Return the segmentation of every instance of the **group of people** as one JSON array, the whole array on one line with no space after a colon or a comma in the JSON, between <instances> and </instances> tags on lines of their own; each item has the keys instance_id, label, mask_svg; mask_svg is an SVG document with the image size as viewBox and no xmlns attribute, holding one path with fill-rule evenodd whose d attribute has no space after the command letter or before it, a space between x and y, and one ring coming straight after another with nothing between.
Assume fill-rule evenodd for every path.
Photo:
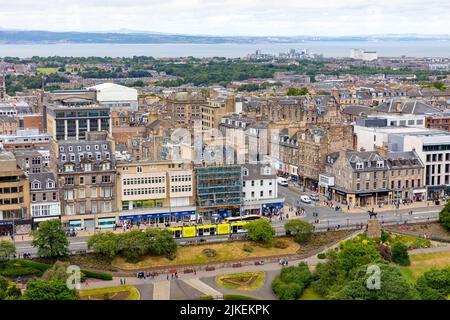
<instances>
[{"instance_id":1,"label":"group of people","mask_svg":"<svg viewBox=\"0 0 450 320\"><path fill-rule=\"evenodd\" d=\"M174 277L176 279L178 279L178 273L176 272L172 273L171 272L171 277L170 277L173 281ZM167 274L167 280L169 280L169 274ZM195 270L194 271L195 273Z\"/></svg>"}]
</instances>

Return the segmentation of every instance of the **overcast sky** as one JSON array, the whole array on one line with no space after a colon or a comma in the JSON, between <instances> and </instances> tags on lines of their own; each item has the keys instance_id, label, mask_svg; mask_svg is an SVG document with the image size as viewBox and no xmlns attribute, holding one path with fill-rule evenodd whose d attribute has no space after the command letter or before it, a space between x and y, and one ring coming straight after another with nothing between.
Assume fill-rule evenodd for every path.
<instances>
[{"instance_id":1,"label":"overcast sky","mask_svg":"<svg viewBox=\"0 0 450 320\"><path fill-rule=\"evenodd\" d=\"M0 28L13 29L64 31L117 31L122 29L171 33L219 35L252 35L257 36L284 35L288 36L299 35L360 35L393 33L446 34L450 33L450 0L266 0L79 0L0 0Z\"/></svg>"}]
</instances>

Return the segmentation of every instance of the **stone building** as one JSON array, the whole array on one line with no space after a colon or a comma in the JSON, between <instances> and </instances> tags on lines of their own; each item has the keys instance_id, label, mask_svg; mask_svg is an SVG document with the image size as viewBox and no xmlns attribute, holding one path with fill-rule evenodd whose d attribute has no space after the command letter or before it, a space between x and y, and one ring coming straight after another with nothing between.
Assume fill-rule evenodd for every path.
<instances>
[{"instance_id":1,"label":"stone building","mask_svg":"<svg viewBox=\"0 0 450 320\"><path fill-rule=\"evenodd\" d=\"M115 170L114 147L106 132L87 132L86 136L87 140L69 141L59 141L59 148L58 177L62 212L64 214L63 221L71 219L71 228L77 228L81 226L81 218L75 219L76 216L91 215L89 219L84 218L84 228L93 230L95 225L94 214L110 213L116 210Z\"/></svg>"},{"instance_id":2,"label":"stone building","mask_svg":"<svg viewBox=\"0 0 450 320\"><path fill-rule=\"evenodd\" d=\"M321 127L315 126L310 126L306 129L297 133L298 155L297 165L298 169L299 183L310 189L315 190L318 188L319 174L324 171L324 165L327 154L341 150L353 149L353 132L351 124L335 124Z\"/></svg>"},{"instance_id":3,"label":"stone building","mask_svg":"<svg viewBox=\"0 0 450 320\"><path fill-rule=\"evenodd\" d=\"M391 194L388 183L389 175L389 167L387 161L377 152L340 151L331 154L326 157L325 164L325 174L329 176L333 176L335 180L334 186L330 186L330 197L334 200L351 207L375 206L383 204L388 204L391 199Z\"/></svg>"},{"instance_id":4,"label":"stone building","mask_svg":"<svg viewBox=\"0 0 450 320\"><path fill-rule=\"evenodd\" d=\"M201 107L205 105L207 96L205 93L201 92L178 92L171 94L167 97L165 102L167 106L167 115L170 116L173 123L176 127L192 128L195 120L201 121L202 113Z\"/></svg>"}]
</instances>

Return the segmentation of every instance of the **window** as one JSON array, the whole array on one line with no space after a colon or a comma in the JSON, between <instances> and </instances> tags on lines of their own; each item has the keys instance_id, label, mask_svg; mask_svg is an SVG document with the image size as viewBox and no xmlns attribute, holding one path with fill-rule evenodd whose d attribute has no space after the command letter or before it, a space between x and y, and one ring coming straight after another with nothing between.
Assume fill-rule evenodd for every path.
<instances>
[{"instance_id":1,"label":"window","mask_svg":"<svg viewBox=\"0 0 450 320\"><path fill-rule=\"evenodd\" d=\"M370 185L369 182L366 182L366 190L369 190L370 189Z\"/></svg>"},{"instance_id":2,"label":"window","mask_svg":"<svg viewBox=\"0 0 450 320\"><path fill-rule=\"evenodd\" d=\"M79 197L80 199L84 199L86 197L85 193L85 189L79 189Z\"/></svg>"},{"instance_id":3,"label":"window","mask_svg":"<svg viewBox=\"0 0 450 320\"><path fill-rule=\"evenodd\" d=\"M74 178L72 177L65 177L65 185L73 185L74 183Z\"/></svg>"},{"instance_id":4,"label":"window","mask_svg":"<svg viewBox=\"0 0 450 320\"><path fill-rule=\"evenodd\" d=\"M57 194L58 193L54 192L53 191L52 196L53 201L56 201L57 199Z\"/></svg>"},{"instance_id":5,"label":"window","mask_svg":"<svg viewBox=\"0 0 450 320\"><path fill-rule=\"evenodd\" d=\"M97 188L92 188L90 189L91 193L91 197L93 198L96 198L98 196L97 193Z\"/></svg>"},{"instance_id":6,"label":"window","mask_svg":"<svg viewBox=\"0 0 450 320\"><path fill-rule=\"evenodd\" d=\"M47 184L47 188L50 189L54 188L55 187L55 183L52 181L48 181Z\"/></svg>"},{"instance_id":7,"label":"window","mask_svg":"<svg viewBox=\"0 0 450 320\"><path fill-rule=\"evenodd\" d=\"M260 191L260 197L263 197L263 193L264 195L263 191Z\"/></svg>"},{"instance_id":8,"label":"window","mask_svg":"<svg viewBox=\"0 0 450 320\"><path fill-rule=\"evenodd\" d=\"M142 167L141 166L137 166L139 167L136 167L136 172L138 173L142 173L143 171Z\"/></svg>"},{"instance_id":9,"label":"window","mask_svg":"<svg viewBox=\"0 0 450 320\"><path fill-rule=\"evenodd\" d=\"M260 186L263 186L264 185L264 181L262 180L260 180Z\"/></svg>"},{"instance_id":10,"label":"window","mask_svg":"<svg viewBox=\"0 0 450 320\"><path fill-rule=\"evenodd\" d=\"M47 196L45 192L42 194L42 200L45 201L47 200Z\"/></svg>"},{"instance_id":11,"label":"window","mask_svg":"<svg viewBox=\"0 0 450 320\"><path fill-rule=\"evenodd\" d=\"M74 170L74 165L72 164L67 164L63 167L65 168L65 172L73 172Z\"/></svg>"},{"instance_id":12,"label":"window","mask_svg":"<svg viewBox=\"0 0 450 320\"><path fill-rule=\"evenodd\" d=\"M102 183L110 183L111 181L111 177L109 176L102 176Z\"/></svg>"},{"instance_id":13,"label":"window","mask_svg":"<svg viewBox=\"0 0 450 320\"><path fill-rule=\"evenodd\" d=\"M91 178L91 182L92 184L96 184L96 176L92 176Z\"/></svg>"},{"instance_id":14,"label":"window","mask_svg":"<svg viewBox=\"0 0 450 320\"><path fill-rule=\"evenodd\" d=\"M95 150L99 150L99 145L95 145L94 148Z\"/></svg>"},{"instance_id":15,"label":"window","mask_svg":"<svg viewBox=\"0 0 450 320\"><path fill-rule=\"evenodd\" d=\"M364 166L362 162L358 162L357 164L356 162L356 169L363 169Z\"/></svg>"},{"instance_id":16,"label":"window","mask_svg":"<svg viewBox=\"0 0 450 320\"><path fill-rule=\"evenodd\" d=\"M84 185L84 181L85 181L83 176L80 176L79 179L79 183L80 185Z\"/></svg>"},{"instance_id":17,"label":"window","mask_svg":"<svg viewBox=\"0 0 450 320\"><path fill-rule=\"evenodd\" d=\"M253 180L252 179L251 184L252 187L255 186L255 181Z\"/></svg>"},{"instance_id":18,"label":"window","mask_svg":"<svg viewBox=\"0 0 450 320\"><path fill-rule=\"evenodd\" d=\"M32 195L32 202L35 202L36 200L36 195L34 192Z\"/></svg>"},{"instance_id":19,"label":"window","mask_svg":"<svg viewBox=\"0 0 450 320\"><path fill-rule=\"evenodd\" d=\"M419 125L423 125L423 119L418 119L417 121L416 119L416 124Z\"/></svg>"},{"instance_id":20,"label":"window","mask_svg":"<svg viewBox=\"0 0 450 320\"><path fill-rule=\"evenodd\" d=\"M81 214L85 214L85 208L86 210L85 205L85 203L80 203L79 206L79 213Z\"/></svg>"},{"instance_id":21,"label":"window","mask_svg":"<svg viewBox=\"0 0 450 320\"><path fill-rule=\"evenodd\" d=\"M33 189L40 189L41 187L41 186L40 182L36 182L38 181L34 182L33 181L32 188Z\"/></svg>"}]
</instances>

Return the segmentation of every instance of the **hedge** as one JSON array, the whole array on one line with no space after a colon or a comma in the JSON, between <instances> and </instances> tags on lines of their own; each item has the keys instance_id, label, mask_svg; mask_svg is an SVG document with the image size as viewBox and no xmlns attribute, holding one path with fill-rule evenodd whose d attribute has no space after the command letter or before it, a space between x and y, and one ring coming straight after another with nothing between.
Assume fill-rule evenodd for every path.
<instances>
[{"instance_id":1,"label":"hedge","mask_svg":"<svg viewBox=\"0 0 450 320\"><path fill-rule=\"evenodd\" d=\"M6 277L13 278L21 276L35 275L39 276L43 273L39 270L31 268L21 268L19 269L8 269L0 270L0 275Z\"/></svg>"},{"instance_id":2,"label":"hedge","mask_svg":"<svg viewBox=\"0 0 450 320\"><path fill-rule=\"evenodd\" d=\"M108 273L98 272L86 270L81 270L81 271L84 275L87 278L91 278L103 280L111 280L113 279L112 274Z\"/></svg>"}]
</instances>

